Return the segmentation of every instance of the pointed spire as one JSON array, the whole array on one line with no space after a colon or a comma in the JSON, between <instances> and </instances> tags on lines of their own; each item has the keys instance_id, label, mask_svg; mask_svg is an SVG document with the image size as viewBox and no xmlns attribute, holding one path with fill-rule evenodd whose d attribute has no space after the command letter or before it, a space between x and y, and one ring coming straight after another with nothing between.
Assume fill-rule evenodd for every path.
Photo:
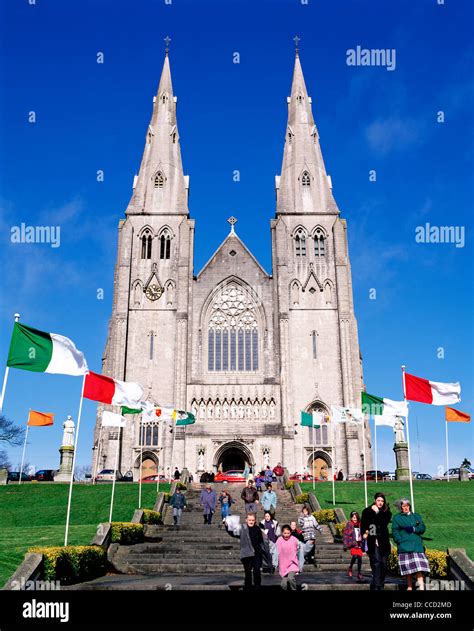
<instances>
[{"instance_id":1,"label":"pointed spire","mask_svg":"<svg viewBox=\"0 0 474 631\"><path fill-rule=\"evenodd\" d=\"M331 192L330 183L325 167L319 142L319 137L312 113L312 101L308 95L298 50L299 38L295 38L296 46L295 62L292 82L291 95L288 99L288 119L281 176L277 178L277 213L339 213L338 209Z\"/></svg>"},{"instance_id":2,"label":"pointed spire","mask_svg":"<svg viewBox=\"0 0 474 631\"><path fill-rule=\"evenodd\" d=\"M177 99L173 93L170 65L168 52L170 38L164 38L167 45L163 66L157 93L153 100L153 111L150 123L147 130L145 147L138 176L136 176L134 184L134 193L127 210L127 214L188 214L188 196L189 178L183 173L176 113L176 105Z\"/></svg>"}]
</instances>

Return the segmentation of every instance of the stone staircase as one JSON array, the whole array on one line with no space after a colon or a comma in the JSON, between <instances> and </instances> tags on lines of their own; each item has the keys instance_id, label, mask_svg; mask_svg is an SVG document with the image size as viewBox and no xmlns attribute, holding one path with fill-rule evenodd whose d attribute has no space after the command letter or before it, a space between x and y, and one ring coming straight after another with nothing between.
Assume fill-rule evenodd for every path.
<instances>
[{"instance_id":1,"label":"stone staircase","mask_svg":"<svg viewBox=\"0 0 474 631\"><path fill-rule=\"evenodd\" d=\"M181 527L173 526L172 509L167 510L162 526L145 525L145 543L128 546L112 544L108 552L108 559L115 572L120 574L141 576L151 580L154 575L157 580L165 580L167 576L180 577L202 577L214 583L214 590L222 577L226 577L227 585L242 583L243 571L239 556L239 539L230 536L221 524L219 503L211 526L204 524L199 498L201 487L196 484L186 492L187 510L183 512ZM365 577L363 584L347 577L349 553L343 551L342 544L334 542L329 526L323 525L323 533L317 534L314 564L306 564L300 579L308 584L307 589L368 589L370 576L370 565L365 555L363 559L362 572ZM289 491L276 490L278 498L276 516L281 526L300 516L302 506L293 503ZM217 495L225 488L236 502L232 506L232 514L238 514L243 522L245 518L244 502L240 499L242 484L214 484ZM278 587L279 576L264 575L264 583ZM385 588L397 589L396 581L389 581ZM260 506L257 517L259 522L263 518L263 510ZM234 579L228 578L233 575L241 575Z\"/></svg>"}]
</instances>

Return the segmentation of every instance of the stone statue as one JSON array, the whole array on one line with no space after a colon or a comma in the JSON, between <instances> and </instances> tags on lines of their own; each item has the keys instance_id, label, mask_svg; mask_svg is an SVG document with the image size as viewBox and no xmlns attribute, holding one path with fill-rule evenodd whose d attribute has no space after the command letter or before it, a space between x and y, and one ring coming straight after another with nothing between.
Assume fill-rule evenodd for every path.
<instances>
[{"instance_id":1,"label":"stone statue","mask_svg":"<svg viewBox=\"0 0 474 631\"><path fill-rule=\"evenodd\" d=\"M69 446L74 447L74 436L75 426L71 416L68 416L66 421L63 423L64 433L63 432L62 446Z\"/></svg>"},{"instance_id":2,"label":"stone statue","mask_svg":"<svg viewBox=\"0 0 474 631\"><path fill-rule=\"evenodd\" d=\"M198 471L204 471L204 456L205 452L204 448L198 448Z\"/></svg>"},{"instance_id":3,"label":"stone statue","mask_svg":"<svg viewBox=\"0 0 474 631\"><path fill-rule=\"evenodd\" d=\"M394 425L395 437L395 444L404 443L406 442L404 434L404 423L401 417L396 417L396 421Z\"/></svg>"}]
</instances>

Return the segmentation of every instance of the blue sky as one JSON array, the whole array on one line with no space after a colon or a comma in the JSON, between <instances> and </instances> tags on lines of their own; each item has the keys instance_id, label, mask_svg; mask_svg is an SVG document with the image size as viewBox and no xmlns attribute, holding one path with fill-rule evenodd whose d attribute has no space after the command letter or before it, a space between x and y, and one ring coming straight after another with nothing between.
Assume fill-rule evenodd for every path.
<instances>
[{"instance_id":1,"label":"blue sky","mask_svg":"<svg viewBox=\"0 0 474 631\"><path fill-rule=\"evenodd\" d=\"M118 220L123 217L140 159L163 60L165 35L172 37L170 56L185 173L191 177L190 210L196 221L195 272L199 270L228 233L227 217L238 216L237 232L264 267L271 271L269 223L275 212L274 176L280 171L294 53L293 35L299 34L302 65L335 198L348 224L355 301L366 386L370 393L396 399L402 398L400 366L404 362L411 373L438 381L461 381L463 400L460 409L473 412L473 274L472 229L473 175L473 6L471 1L401 0L385 4L374 0L337 0L224 2L92 0L38 0L35 6L21 0L1 7L0 180L0 254L1 260L0 359L6 361L13 316L18 310L24 323L71 337L86 355L90 368L99 372L111 309ZM20 424L26 423L28 408L56 412L56 426L31 430L26 459L38 468L58 466L62 422L68 413L77 418L81 379L11 370L3 412ZM413 469L436 473L445 464L443 408L412 403L411 424ZM22 224L61 226L61 245L10 243L11 226ZM358 47L396 49L396 68L347 66L346 50ZM415 229L426 224L465 228L465 246L415 242ZM450 466L458 466L464 456L473 459L473 425L450 424ZM90 462L95 405L85 400L78 453L78 465ZM394 470L391 430L379 430L379 466ZM21 448L10 450L10 460L19 463ZM97 52L104 52L104 64L96 64ZM96 182L97 170L104 170L104 182ZM241 182L232 181L235 169L241 171ZM444 111L445 123L437 123L437 112ZM36 112L36 123L27 122L30 111ZM376 182L369 182L369 170L377 172ZM240 64L233 64L234 52L240 53Z\"/></svg>"}]
</instances>

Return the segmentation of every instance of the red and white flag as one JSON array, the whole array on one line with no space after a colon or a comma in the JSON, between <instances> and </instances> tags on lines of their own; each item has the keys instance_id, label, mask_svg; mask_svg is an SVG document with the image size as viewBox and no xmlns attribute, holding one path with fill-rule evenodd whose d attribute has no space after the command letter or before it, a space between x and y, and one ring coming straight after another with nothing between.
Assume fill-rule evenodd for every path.
<instances>
[{"instance_id":1,"label":"red and white flag","mask_svg":"<svg viewBox=\"0 0 474 631\"><path fill-rule=\"evenodd\" d=\"M125 382L92 372L86 373L83 396L86 398L108 404L133 408L139 408L141 400L143 396L143 389L140 384L132 382Z\"/></svg>"},{"instance_id":2,"label":"red and white flag","mask_svg":"<svg viewBox=\"0 0 474 631\"><path fill-rule=\"evenodd\" d=\"M407 400L416 401L428 404L439 405L445 405L457 403L462 400L460 399L461 388L460 383L448 383L436 382L421 378L405 373L405 396Z\"/></svg>"}]
</instances>

